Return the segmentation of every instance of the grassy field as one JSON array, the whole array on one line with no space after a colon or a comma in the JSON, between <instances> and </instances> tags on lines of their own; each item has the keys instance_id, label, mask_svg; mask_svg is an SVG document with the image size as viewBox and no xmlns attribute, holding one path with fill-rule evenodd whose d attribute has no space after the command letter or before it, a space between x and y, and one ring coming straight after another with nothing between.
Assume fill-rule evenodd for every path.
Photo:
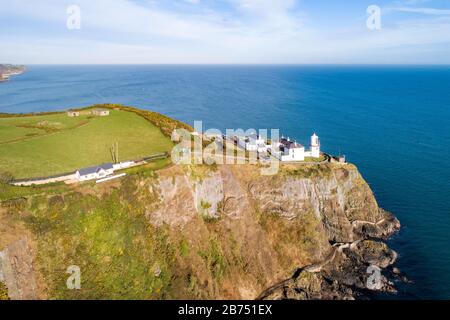
<instances>
[{"instance_id":1,"label":"grassy field","mask_svg":"<svg viewBox=\"0 0 450 320\"><path fill-rule=\"evenodd\" d=\"M0 171L7 171L12 173L16 179L35 177L41 177L73 171L80 168L100 164L106 162L113 162L110 150L114 143L118 143L120 161L148 156L159 152L170 151L172 143L168 137L164 135L159 128L135 113L112 109L109 117L95 117L88 115L73 118L69 117L65 113L49 115L5 118L0 118Z\"/></svg>"}]
</instances>

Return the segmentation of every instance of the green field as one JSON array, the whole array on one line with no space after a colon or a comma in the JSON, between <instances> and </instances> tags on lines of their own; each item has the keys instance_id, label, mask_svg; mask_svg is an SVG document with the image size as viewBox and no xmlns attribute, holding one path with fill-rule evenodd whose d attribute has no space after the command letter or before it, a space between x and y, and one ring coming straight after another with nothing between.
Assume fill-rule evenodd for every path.
<instances>
[{"instance_id":1,"label":"green field","mask_svg":"<svg viewBox=\"0 0 450 320\"><path fill-rule=\"evenodd\" d=\"M118 143L120 161L134 159L151 155L159 152L170 151L172 144L169 138L162 134L161 130L150 122L135 113L118 110L111 110L109 116L103 117L98 117L87 115L71 118L65 113L22 117L0 118L0 172L11 172L16 179L36 177L41 177L74 171L80 168L101 164L105 162L112 162L111 149L114 143Z\"/></svg>"}]
</instances>

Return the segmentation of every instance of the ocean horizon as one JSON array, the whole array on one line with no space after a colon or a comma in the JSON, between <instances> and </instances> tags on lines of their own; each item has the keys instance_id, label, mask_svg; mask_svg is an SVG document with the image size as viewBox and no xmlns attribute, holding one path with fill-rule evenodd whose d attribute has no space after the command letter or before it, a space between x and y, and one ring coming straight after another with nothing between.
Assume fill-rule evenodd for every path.
<instances>
[{"instance_id":1,"label":"ocean horizon","mask_svg":"<svg viewBox=\"0 0 450 320\"><path fill-rule=\"evenodd\" d=\"M345 154L349 162L354 163L371 187L381 207L395 215L402 222L402 231L387 242L399 255L398 266L413 283L409 284L398 284L399 292L393 299L450 299L450 196L450 164L450 129L448 125L450 114L450 65L255 65L128 65L29 65L26 72L0 84L0 113L22 113L64 110L103 103L116 103L155 111L192 125L194 121L203 121L204 129L280 129L280 133L307 145L313 131L320 135L323 151L334 154Z\"/></svg>"}]
</instances>

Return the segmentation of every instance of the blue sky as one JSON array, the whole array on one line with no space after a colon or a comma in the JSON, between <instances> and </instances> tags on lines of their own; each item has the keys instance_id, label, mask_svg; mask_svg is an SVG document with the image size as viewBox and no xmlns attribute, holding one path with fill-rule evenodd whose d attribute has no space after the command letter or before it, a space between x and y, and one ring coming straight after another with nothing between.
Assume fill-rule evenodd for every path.
<instances>
[{"instance_id":1,"label":"blue sky","mask_svg":"<svg viewBox=\"0 0 450 320\"><path fill-rule=\"evenodd\" d=\"M353 64L450 64L450 0L226 0L0 0L0 62L35 64L95 64L214 63L297 64L320 63ZM368 5L378 5L381 9L381 29L373 31L366 27ZM81 30L69 30L66 26L68 17L67 8L71 5L77 5L81 11Z\"/></svg>"}]
</instances>

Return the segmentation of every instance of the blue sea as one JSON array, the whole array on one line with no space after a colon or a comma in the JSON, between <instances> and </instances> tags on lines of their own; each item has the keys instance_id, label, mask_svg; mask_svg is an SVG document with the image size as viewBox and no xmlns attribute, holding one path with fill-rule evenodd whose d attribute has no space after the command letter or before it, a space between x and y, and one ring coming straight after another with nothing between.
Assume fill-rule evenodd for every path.
<instances>
[{"instance_id":1,"label":"blue sea","mask_svg":"<svg viewBox=\"0 0 450 320\"><path fill-rule=\"evenodd\" d=\"M398 267L415 283L401 286L397 299L450 299L450 66L30 66L28 72L0 85L0 112L14 113L59 110L99 103L118 103L154 110L190 124L195 120L203 120L205 128L268 128L280 128L282 133L307 145L311 134L316 131L321 138L322 148L330 153L346 155L349 161L355 163L376 194L380 206L393 213L402 221L403 229L388 244L399 253Z\"/></svg>"}]
</instances>

